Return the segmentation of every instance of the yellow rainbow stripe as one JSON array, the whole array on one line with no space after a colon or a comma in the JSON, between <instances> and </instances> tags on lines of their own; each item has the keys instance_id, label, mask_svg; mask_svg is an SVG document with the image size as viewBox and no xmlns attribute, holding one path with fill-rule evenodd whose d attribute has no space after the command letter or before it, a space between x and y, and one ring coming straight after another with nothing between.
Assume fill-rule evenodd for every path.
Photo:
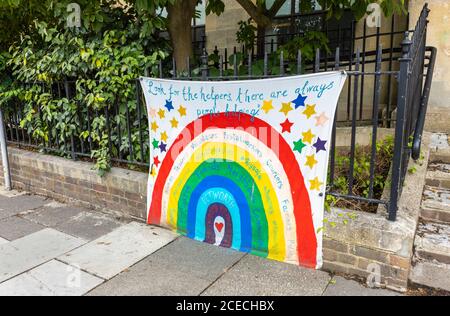
<instances>
[{"instance_id":1,"label":"yellow rainbow stripe","mask_svg":"<svg viewBox=\"0 0 450 316\"><path fill-rule=\"evenodd\" d=\"M276 192L269 178L260 162L249 152L238 146L225 143L211 142L206 142L196 149L193 154L185 164L171 188L169 198L169 202L167 214L167 222L170 227L177 228L177 222L178 202L183 189L187 181L194 172L204 161L213 159L222 161L226 160L235 162L242 166L253 178L259 189L263 202L268 224L268 234L269 238L268 245L268 258L280 261L284 261L286 256L286 245L284 231L284 226L281 214L280 207L281 203L277 199ZM261 171L258 174L257 170Z\"/></svg>"}]
</instances>

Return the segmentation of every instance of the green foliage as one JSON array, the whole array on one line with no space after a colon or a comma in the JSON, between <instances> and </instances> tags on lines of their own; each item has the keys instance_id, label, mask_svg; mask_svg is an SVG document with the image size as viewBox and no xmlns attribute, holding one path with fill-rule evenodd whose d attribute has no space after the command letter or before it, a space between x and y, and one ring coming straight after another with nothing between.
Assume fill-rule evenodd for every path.
<instances>
[{"instance_id":1,"label":"green foliage","mask_svg":"<svg viewBox=\"0 0 450 316\"><path fill-rule=\"evenodd\" d=\"M237 38L237 42L243 44L247 47L253 47L256 37L262 34L257 34L259 27L269 27L273 19L286 1L275 1L269 9L265 0L259 0L254 3L249 0L239 1L250 16L249 20L239 22L239 29L236 34ZM375 2L379 2L385 15L400 14L406 12L404 0L317 0L323 9L328 11L328 18L334 17L340 20L345 10L351 10L356 20L360 20L367 12L368 4ZM296 57L300 49L303 57L306 61L313 61L317 47L329 53L328 39L324 33L317 31L304 29L304 34L297 36L291 40L281 48L287 58L293 61ZM306 13L311 12L315 6L316 0L303 0L300 2L301 8L301 12ZM213 0L215 7L222 0Z\"/></svg>"},{"instance_id":2,"label":"green foliage","mask_svg":"<svg viewBox=\"0 0 450 316\"><path fill-rule=\"evenodd\" d=\"M140 31L140 37L143 39L151 35L156 31L165 27L166 20L156 14L157 10L176 0L122 0L119 6L116 0L77 0L76 3L80 5L82 12L81 16L83 29L100 33L112 28L119 29L125 29L125 25L132 22ZM0 0L0 30L7 30L0 33L0 47L6 48L19 40L23 35L32 35L33 29L34 21L39 21L46 22L49 27L58 27L61 31L65 26L69 12L67 12L67 5L75 1L69 0L41 0L37 1L23 0Z\"/></svg>"},{"instance_id":3,"label":"green foliage","mask_svg":"<svg viewBox=\"0 0 450 316\"><path fill-rule=\"evenodd\" d=\"M284 55L287 58L294 61L297 57L299 49L302 53L302 58L306 61L313 61L314 59L316 50L319 49L326 52L327 54L331 53L331 52L328 46L329 40L323 32L313 31L306 31L303 35L294 37L294 38L280 48L279 51L283 51Z\"/></svg>"},{"instance_id":4,"label":"green foliage","mask_svg":"<svg viewBox=\"0 0 450 316\"><path fill-rule=\"evenodd\" d=\"M376 212L378 206L367 203L338 198L331 195L327 195L325 201L325 211L330 213L332 208L344 209L347 211L335 211L336 220L324 219L323 226L318 229L318 233L324 231L330 228L335 228L338 224L347 225L358 217L355 211ZM381 200L383 191L389 184L389 173L393 156L394 142L393 137L388 137L383 140L377 142L376 147L375 174L373 188L373 198ZM355 154L355 163L353 187L352 195L364 197L368 198L370 187L371 149L370 147L357 146ZM347 195L349 186L348 178L350 159L350 153L346 150L336 152L335 162L336 160L334 185L332 190L337 193ZM411 170L410 172L416 172Z\"/></svg>"},{"instance_id":5,"label":"green foliage","mask_svg":"<svg viewBox=\"0 0 450 316\"><path fill-rule=\"evenodd\" d=\"M208 15L212 13L217 15L219 16L224 12L225 8L225 4L220 0L208 0L206 4L206 14Z\"/></svg>"},{"instance_id":6,"label":"green foliage","mask_svg":"<svg viewBox=\"0 0 450 316\"><path fill-rule=\"evenodd\" d=\"M389 137L376 143L376 157L374 166L373 198L380 199L384 189L389 183L388 177L393 157L394 141L393 137ZM367 147L357 146L355 153L353 186L351 194L355 196L369 197L370 187L371 153L371 147ZM349 184L348 178L350 165L350 153L345 150L336 152L336 167L333 191L342 194L348 194ZM329 205L359 210L376 210L374 205L360 202L352 202L348 200L336 199Z\"/></svg>"},{"instance_id":7,"label":"green foliage","mask_svg":"<svg viewBox=\"0 0 450 316\"><path fill-rule=\"evenodd\" d=\"M238 22L239 28L236 34L237 40L237 42L245 45L245 47L253 47L253 46L255 42L257 29L255 25L253 24L251 19L246 20L248 21L242 21Z\"/></svg>"},{"instance_id":8,"label":"green foliage","mask_svg":"<svg viewBox=\"0 0 450 316\"><path fill-rule=\"evenodd\" d=\"M14 81L1 80L0 104L7 114L16 111L18 103L24 105L24 115L20 124L33 138L39 144L43 146L50 140L59 144L59 152L70 151L71 147L70 136L85 140L90 139L93 146L92 156L100 173L107 171L111 167L110 155L119 151L126 152L133 146L134 157L140 157L138 125L146 126L147 122L145 118L139 121L136 114L137 109L135 79L142 75L145 69L156 70L159 61L167 57L167 43L152 36L143 36L140 21L133 18L135 14L132 10L114 9L106 5L98 7L97 17L108 15L111 22L104 21L101 25L101 33L97 32L96 24L97 18L90 20L94 24L85 25L79 30L70 30L57 23L49 23L35 20L28 33L23 35L20 41L12 45L7 55L1 54L0 66L7 69ZM127 110L134 119L130 124L132 144L126 135L112 131L110 136L113 146L109 151L105 112L113 113L109 119L116 124L127 126L126 114ZM55 82L62 82L66 80L75 82L70 85L70 100L66 97L63 84L61 96L55 92ZM162 27L159 16L153 18L152 33ZM89 110L91 117L90 123L86 118ZM118 103L117 113L112 107ZM143 139L146 147L149 140Z\"/></svg>"}]
</instances>

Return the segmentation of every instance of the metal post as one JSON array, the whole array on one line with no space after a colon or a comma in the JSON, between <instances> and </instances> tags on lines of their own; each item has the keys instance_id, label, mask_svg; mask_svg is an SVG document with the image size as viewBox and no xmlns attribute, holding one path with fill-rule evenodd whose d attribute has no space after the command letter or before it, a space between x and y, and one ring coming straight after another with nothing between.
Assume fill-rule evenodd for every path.
<instances>
[{"instance_id":1,"label":"metal post","mask_svg":"<svg viewBox=\"0 0 450 316\"><path fill-rule=\"evenodd\" d=\"M201 68L202 80L205 81L206 81L209 75L208 60L208 55L206 49L204 49L201 57L201 61L202 63Z\"/></svg>"},{"instance_id":2,"label":"metal post","mask_svg":"<svg viewBox=\"0 0 450 316\"><path fill-rule=\"evenodd\" d=\"M12 190L11 179L9 164L9 161L7 149L7 143L6 139L4 123L3 116L3 112L0 107L0 144L1 148L2 162L4 177L4 181L5 189L8 191Z\"/></svg>"},{"instance_id":3,"label":"metal post","mask_svg":"<svg viewBox=\"0 0 450 316\"><path fill-rule=\"evenodd\" d=\"M392 172L391 193L389 207L389 221L395 221L397 217L398 203L402 181L402 164L404 152L404 139L409 135L404 135L405 131L404 127L405 123L405 114L406 114L409 74L409 68L411 59L409 53L412 42L409 38L409 32L405 32L405 36L402 45L402 58L400 58L400 70L398 80L398 94L397 111L396 126L393 165Z\"/></svg>"},{"instance_id":4,"label":"metal post","mask_svg":"<svg viewBox=\"0 0 450 316\"><path fill-rule=\"evenodd\" d=\"M71 154L72 160L76 160L75 147L75 141L73 133L75 132L71 131L70 139L71 143ZM65 92L67 100L70 102L71 99L70 94L70 90L68 82L66 78L64 82L65 88Z\"/></svg>"}]
</instances>

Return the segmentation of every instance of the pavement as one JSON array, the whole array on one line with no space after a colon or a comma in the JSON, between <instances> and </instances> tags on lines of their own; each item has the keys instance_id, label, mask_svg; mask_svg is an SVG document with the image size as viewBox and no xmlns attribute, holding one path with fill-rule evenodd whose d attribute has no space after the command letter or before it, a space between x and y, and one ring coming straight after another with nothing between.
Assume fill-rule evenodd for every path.
<instances>
[{"instance_id":1,"label":"pavement","mask_svg":"<svg viewBox=\"0 0 450 316\"><path fill-rule=\"evenodd\" d=\"M134 295L211 296L305 296L394 296L400 294L382 289L370 289L357 282L332 275L326 272L306 269L194 241L177 235L173 232L109 214L101 213L68 204L62 204L46 198L15 191L0 191L0 296L32 295L37 296L130 296Z\"/></svg>"}]
</instances>

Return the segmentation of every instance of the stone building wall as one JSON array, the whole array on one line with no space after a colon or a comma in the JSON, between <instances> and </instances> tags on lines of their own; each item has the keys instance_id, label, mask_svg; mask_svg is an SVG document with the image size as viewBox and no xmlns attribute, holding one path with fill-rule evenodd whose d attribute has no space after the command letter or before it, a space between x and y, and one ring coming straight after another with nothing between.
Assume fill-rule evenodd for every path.
<instances>
[{"instance_id":1,"label":"stone building wall","mask_svg":"<svg viewBox=\"0 0 450 316\"><path fill-rule=\"evenodd\" d=\"M222 53L226 47L231 53L234 46L239 46L236 40L236 33L238 30L238 22L249 18L248 14L245 11L235 0L222 0L225 4L225 12L218 16L211 14L206 17L206 26L207 48L208 52L214 51L216 45Z\"/></svg>"},{"instance_id":2,"label":"stone building wall","mask_svg":"<svg viewBox=\"0 0 450 316\"><path fill-rule=\"evenodd\" d=\"M409 0L409 11L411 15L411 23L410 27L414 27L413 23L416 21L424 4L428 3L430 11L427 39L427 45L437 47L437 58L430 98L428 115L427 130L435 132L443 132L450 133L450 117L449 113L450 105L450 35L450 1L446 0Z\"/></svg>"},{"instance_id":3,"label":"stone building wall","mask_svg":"<svg viewBox=\"0 0 450 316\"><path fill-rule=\"evenodd\" d=\"M433 82L433 92L430 99L430 105L434 107L450 107L450 79L449 81L450 67L450 1L446 0L434 0L430 1L420 0L410 0L409 10L411 15L411 28L420 14L422 8L425 3L428 3L430 11L427 40L427 45L436 47L438 51L436 66Z\"/></svg>"}]
</instances>

